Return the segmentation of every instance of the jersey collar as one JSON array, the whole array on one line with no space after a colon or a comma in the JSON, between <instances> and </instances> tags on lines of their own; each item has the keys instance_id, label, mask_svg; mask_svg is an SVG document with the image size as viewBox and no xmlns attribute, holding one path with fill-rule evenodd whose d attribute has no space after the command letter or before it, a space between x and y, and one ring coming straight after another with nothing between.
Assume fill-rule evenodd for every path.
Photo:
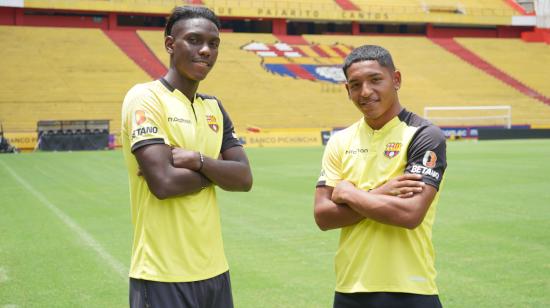
<instances>
[{"instance_id":1,"label":"jersey collar","mask_svg":"<svg viewBox=\"0 0 550 308\"><path fill-rule=\"evenodd\" d=\"M189 102L189 99L180 91L171 85L167 80L162 77L157 80L166 88L166 89L179 98L179 99L184 101L185 102ZM193 104L195 102L197 102L199 97L196 93L192 102L189 103Z\"/></svg>"},{"instance_id":2,"label":"jersey collar","mask_svg":"<svg viewBox=\"0 0 550 308\"><path fill-rule=\"evenodd\" d=\"M387 132L394 128L396 126L401 122L400 117L400 115L403 113L407 111L403 108L399 113L399 114L394 117L381 128L379 130L375 130L373 129L369 126L364 118L361 120L362 124L369 135L376 133L378 134Z\"/></svg>"}]
</instances>

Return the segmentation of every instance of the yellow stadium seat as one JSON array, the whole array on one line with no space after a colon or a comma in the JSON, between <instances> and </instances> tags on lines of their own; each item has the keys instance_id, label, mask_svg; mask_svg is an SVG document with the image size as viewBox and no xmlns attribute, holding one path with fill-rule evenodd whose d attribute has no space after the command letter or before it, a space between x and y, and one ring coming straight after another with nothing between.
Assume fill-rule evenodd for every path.
<instances>
[{"instance_id":1,"label":"yellow stadium seat","mask_svg":"<svg viewBox=\"0 0 550 308\"><path fill-rule=\"evenodd\" d=\"M6 131L34 131L38 120L110 119L113 132L120 130L120 109L123 96L132 85L150 80L148 76L108 39L99 29L42 28L2 26L0 30L0 39L3 43L0 53L0 119ZM299 128L344 127L361 117L347 97L344 85L297 79L267 72L262 66L262 59L254 53L241 48L252 42L271 44L278 40L270 34L220 33L222 40L218 62L209 77L200 85L199 92L218 96L227 108L238 131L243 132L248 127L271 128ZM512 105L513 124L550 125L550 107L523 94L465 62L424 37L338 36L305 35L307 41L348 51L365 43L385 46L393 54L397 68L403 73L403 85L400 91L402 105L420 115L427 106L457 106ZM550 95L550 90L543 80L549 71L548 46L540 44L527 44L518 40L458 39L459 42L510 75L545 95ZM164 49L163 31L138 31L139 36L168 67L168 56ZM290 58L289 62L306 64L323 61L333 65L342 58L312 58L305 60ZM297 49L303 51L312 49L305 45ZM492 124L488 123L444 123L449 124ZM285 58L271 58L277 62Z\"/></svg>"},{"instance_id":2,"label":"yellow stadium seat","mask_svg":"<svg viewBox=\"0 0 550 308\"><path fill-rule=\"evenodd\" d=\"M99 29L85 29L0 26L0 40L2 44L0 51L0 66L3 70L0 74L0 119L6 131L35 131L37 120L69 120L102 119L111 120L111 130L117 133L120 129L120 110L123 96L133 84L149 80L148 76L121 51Z\"/></svg>"},{"instance_id":3,"label":"yellow stadium seat","mask_svg":"<svg viewBox=\"0 0 550 308\"><path fill-rule=\"evenodd\" d=\"M319 36L305 35L306 40L329 44L335 41L356 47L366 44L373 44L385 47L392 53L396 66L403 74L403 85L400 91L400 99L403 106L421 115L425 106L484 106L507 105L512 106L512 124L550 124L550 106L523 94L491 76L474 67L438 46L428 39L423 37L345 36ZM529 71L532 76L540 76L547 75L550 71L548 67L548 47L542 45L534 46L533 54L526 55L525 59L529 58ZM540 85L533 83L533 87L542 92L550 92L548 85L544 85L544 78L540 78ZM469 124L490 125L497 123L483 121L478 123L466 122L444 124L465 125ZM490 112L481 112L477 115L490 115ZM520 58L521 49L517 49L517 57ZM498 45L499 40L494 40L494 44ZM517 59L517 63L522 63L522 59ZM505 40L503 50L507 49ZM511 74L521 76L519 72ZM520 40L515 40L518 45ZM471 41L478 39L467 39Z\"/></svg>"}]
</instances>

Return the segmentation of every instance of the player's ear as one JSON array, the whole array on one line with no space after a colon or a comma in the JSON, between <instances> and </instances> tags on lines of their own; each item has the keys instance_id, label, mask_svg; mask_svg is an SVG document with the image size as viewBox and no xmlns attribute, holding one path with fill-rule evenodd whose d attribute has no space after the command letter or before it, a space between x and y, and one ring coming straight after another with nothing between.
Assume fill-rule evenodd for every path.
<instances>
[{"instance_id":1,"label":"player's ear","mask_svg":"<svg viewBox=\"0 0 550 308\"><path fill-rule=\"evenodd\" d=\"M346 91L348 95L348 97L351 101L351 96L349 86L349 85L346 81L345 85Z\"/></svg>"},{"instance_id":2,"label":"player's ear","mask_svg":"<svg viewBox=\"0 0 550 308\"><path fill-rule=\"evenodd\" d=\"M396 70L395 70L393 74L393 82L394 88L396 91L400 89L402 81L402 79L400 71Z\"/></svg>"},{"instance_id":3,"label":"player's ear","mask_svg":"<svg viewBox=\"0 0 550 308\"><path fill-rule=\"evenodd\" d=\"M165 37L165 42L164 40L165 46L165 50L166 50L168 54L172 55L174 52L174 43L175 41L173 36L169 35Z\"/></svg>"}]
</instances>

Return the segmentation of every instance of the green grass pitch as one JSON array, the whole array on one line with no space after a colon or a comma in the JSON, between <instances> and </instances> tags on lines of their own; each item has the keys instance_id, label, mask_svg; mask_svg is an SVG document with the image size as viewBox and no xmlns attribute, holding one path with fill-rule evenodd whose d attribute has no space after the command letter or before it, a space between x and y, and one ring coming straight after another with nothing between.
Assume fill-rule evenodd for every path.
<instances>
[{"instance_id":1,"label":"green grass pitch","mask_svg":"<svg viewBox=\"0 0 550 308\"><path fill-rule=\"evenodd\" d=\"M131 233L127 177L120 150L99 152L38 153L0 156L0 307L127 307L127 272L131 243ZM449 142L446 182L440 201L434 231L440 297L445 307L550 307L550 140L526 140L519 141ZM253 190L248 193L219 192L225 246L230 265L236 307L331 307L334 283L333 258L337 245L338 231L319 232L312 217L313 195L323 147L302 149L247 149L255 179Z\"/></svg>"}]
</instances>

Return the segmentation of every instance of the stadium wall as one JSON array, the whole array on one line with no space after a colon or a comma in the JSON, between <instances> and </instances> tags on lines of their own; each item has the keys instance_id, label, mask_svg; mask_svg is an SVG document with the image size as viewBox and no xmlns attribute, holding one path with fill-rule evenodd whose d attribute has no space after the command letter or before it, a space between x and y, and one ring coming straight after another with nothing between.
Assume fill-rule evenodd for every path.
<instances>
[{"instance_id":1,"label":"stadium wall","mask_svg":"<svg viewBox=\"0 0 550 308\"><path fill-rule=\"evenodd\" d=\"M72 10L60 8L37 8L28 7L22 8L0 7L0 24L7 25L62 27L74 27L97 28L113 30L118 29L133 30L154 28L149 25L135 26L127 26L121 25L120 18L138 17L163 18L167 14L160 14L155 11L147 12L138 12L76 9ZM489 23L483 26L476 26L476 22L468 23L456 23L462 25L454 27L448 25L454 23L450 20L445 24L439 24L426 20L414 22L413 19L396 20L380 18L364 18L354 15L337 21L339 23L350 24L345 34L362 35L371 35L379 32L360 32L361 25L379 26L383 28L390 27L391 23L410 26L422 24L427 26L419 33L413 32L417 34L424 34L429 37L520 37L521 32L532 31L534 27L516 26L510 26L497 23ZM277 35L284 35L289 33L288 22L302 22L317 23L321 21L327 23L335 22L330 18L306 18L302 20L298 20L291 16L269 16L241 17L245 15L224 14L227 10L220 12L221 21L241 20L256 21L263 21L271 23L270 32ZM343 34L339 30L331 34ZM346 13L359 14L355 12L342 11ZM222 29L222 31L233 31L233 29ZM385 30L378 34L389 34ZM307 33L295 33L299 34L309 34Z\"/></svg>"},{"instance_id":2,"label":"stadium wall","mask_svg":"<svg viewBox=\"0 0 550 308\"><path fill-rule=\"evenodd\" d=\"M14 8L0 7L0 24L3 25L15 25L16 23L15 13L16 9Z\"/></svg>"},{"instance_id":3,"label":"stadium wall","mask_svg":"<svg viewBox=\"0 0 550 308\"><path fill-rule=\"evenodd\" d=\"M68 11L31 10L26 10L18 8L8 8L0 7L0 25L7 25L31 26L54 27L66 27L89 28L94 28L109 29L109 25L113 24L110 20L109 16L111 15L115 18L114 23L116 25L116 14L100 14L96 13L92 14L88 12Z\"/></svg>"}]
</instances>

